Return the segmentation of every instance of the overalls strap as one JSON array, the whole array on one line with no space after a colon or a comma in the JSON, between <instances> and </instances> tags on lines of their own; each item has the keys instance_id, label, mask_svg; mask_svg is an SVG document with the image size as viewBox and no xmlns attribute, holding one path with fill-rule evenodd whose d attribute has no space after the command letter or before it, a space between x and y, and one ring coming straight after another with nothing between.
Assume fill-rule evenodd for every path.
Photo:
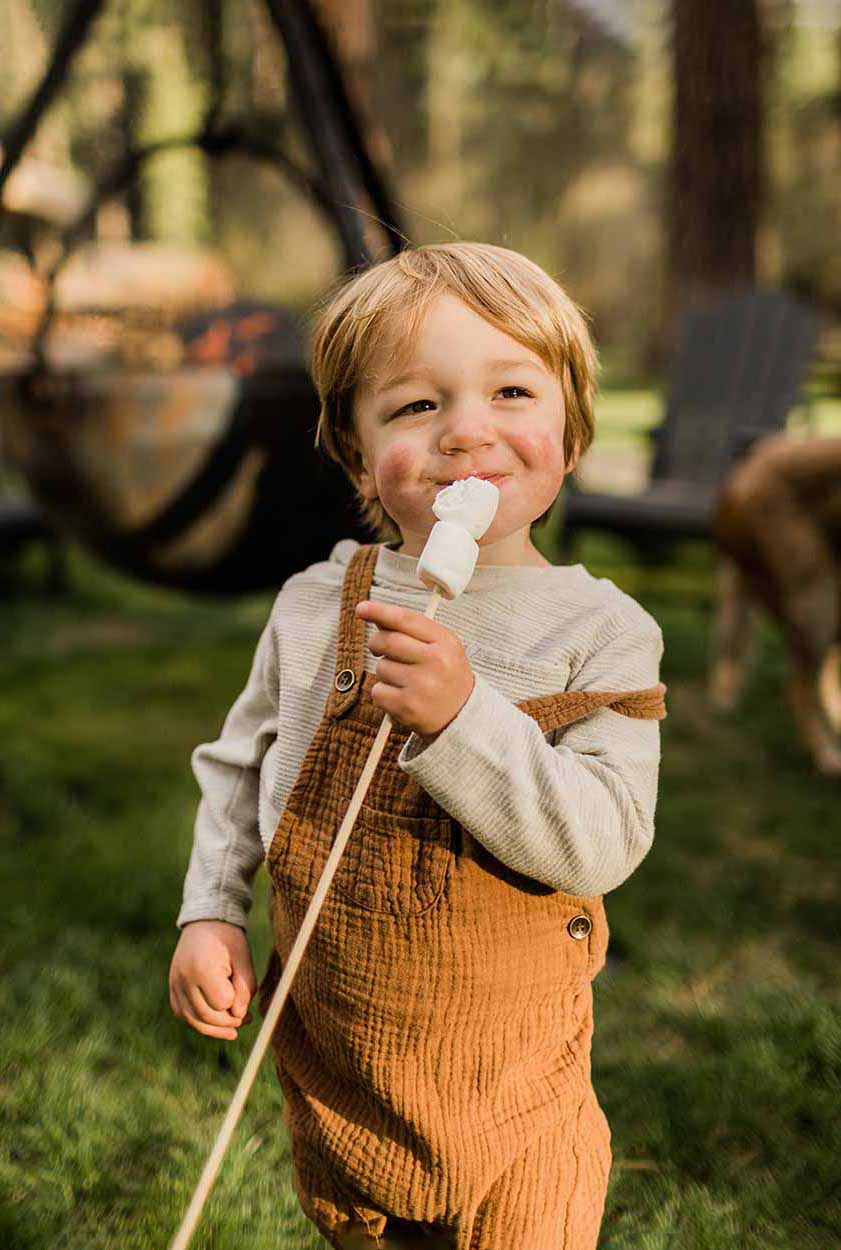
<instances>
[{"instance_id":1,"label":"overalls strap","mask_svg":"<svg viewBox=\"0 0 841 1250\"><path fill-rule=\"evenodd\" d=\"M518 708L536 719L545 732L571 723L603 707L632 718L661 719L666 718L665 694L668 687L660 681L655 686L638 690L609 692L597 691L568 690L536 697L517 703Z\"/></svg>"},{"instance_id":2,"label":"overalls strap","mask_svg":"<svg viewBox=\"0 0 841 1250\"><path fill-rule=\"evenodd\" d=\"M381 544L360 544L349 562L344 579L341 598L336 661L333 688L328 698L325 711L326 717L339 718L351 709L359 697L364 669L365 621L356 615L355 608L359 602L369 597L374 571Z\"/></svg>"}]
</instances>

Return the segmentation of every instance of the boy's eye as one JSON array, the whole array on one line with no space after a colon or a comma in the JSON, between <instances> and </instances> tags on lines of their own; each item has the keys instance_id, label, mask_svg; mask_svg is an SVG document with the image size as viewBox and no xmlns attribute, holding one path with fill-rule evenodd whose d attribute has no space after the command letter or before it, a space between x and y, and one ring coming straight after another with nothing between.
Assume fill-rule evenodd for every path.
<instances>
[{"instance_id":1,"label":"boy's eye","mask_svg":"<svg viewBox=\"0 0 841 1250\"><path fill-rule=\"evenodd\" d=\"M413 401L403 407L393 414L395 417L410 412L410 410L421 404L432 404L432 401L421 399L422 400ZM517 391L526 396L530 396L530 393L526 389L515 385L500 388L499 393L506 391Z\"/></svg>"},{"instance_id":2,"label":"boy's eye","mask_svg":"<svg viewBox=\"0 0 841 1250\"><path fill-rule=\"evenodd\" d=\"M404 413L408 413L412 409L421 404L430 404L432 401L422 400L413 401L397 411L393 416L398 416Z\"/></svg>"}]
</instances>

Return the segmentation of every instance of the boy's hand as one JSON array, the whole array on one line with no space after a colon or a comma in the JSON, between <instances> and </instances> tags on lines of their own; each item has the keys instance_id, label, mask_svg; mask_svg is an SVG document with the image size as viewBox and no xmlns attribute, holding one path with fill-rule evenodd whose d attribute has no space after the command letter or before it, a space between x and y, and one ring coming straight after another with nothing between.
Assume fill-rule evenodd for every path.
<instances>
[{"instance_id":1,"label":"boy's hand","mask_svg":"<svg viewBox=\"0 0 841 1250\"><path fill-rule=\"evenodd\" d=\"M199 1032L209 1036L233 1040L237 1038L237 1026L251 1022L251 1015L245 1015L250 1000L257 987L248 943L244 931L237 925L218 920L198 920L184 925L172 960L169 977L170 1006L174 1014Z\"/></svg>"},{"instance_id":2,"label":"boy's hand","mask_svg":"<svg viewBox=\"0 0 841 1250\"><path fill-rule=\"evenodd\" d=\"M383 657L376 666L378 681L370 689L373 702L391 715L392 719L414 732L427 736L434 736L453 720L469 698L474 686L474 677L460 640L446 627L413 609L366 600L356 605L356 614L379 627L372 636L369 646L372 653Z\"/></svg>"}]
</instances>

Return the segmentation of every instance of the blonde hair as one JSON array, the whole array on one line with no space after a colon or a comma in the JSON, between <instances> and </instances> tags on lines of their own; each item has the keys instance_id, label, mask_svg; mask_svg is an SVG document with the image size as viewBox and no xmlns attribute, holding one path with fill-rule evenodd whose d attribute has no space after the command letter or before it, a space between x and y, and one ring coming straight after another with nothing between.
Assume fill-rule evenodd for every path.
<instances>
[{"instance_id":1,"label":"blonde hair","mask_svg":"<svg viewBox=\"0 0 841 1250\"><path fill-rule=\"evenodd\" d=\"M325 296L313 327L311 368L321 407L314 443L344 468L354 486L364 466L353 418L354 390L367 375L374 351L389 326L401 327L398 367L402 367L412 352L426 310L434 297L445 292L455 295L480 316L535 353L561 382L566 414L563 447L567 463L573 458L576 442L583 456L593 439L593 403L597 382L598 359L582 312L559 285L535 263L516 251L486 243L458 241L411 247L341 283ZM378 541L400 538L399 530L378 499L368 500L359 495L357 504L361 520L375 532ZM538 525L548 517L551 507L531 524Z\"/></svg>"}]
</instances>

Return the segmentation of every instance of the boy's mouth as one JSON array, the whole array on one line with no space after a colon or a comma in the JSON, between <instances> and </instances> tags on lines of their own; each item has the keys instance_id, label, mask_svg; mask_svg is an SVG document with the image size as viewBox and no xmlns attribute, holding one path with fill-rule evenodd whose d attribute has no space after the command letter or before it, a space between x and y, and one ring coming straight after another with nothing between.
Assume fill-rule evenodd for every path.
<instances>
[{"instance_id":1,"label":"boy's mouth","mask_svg":"<svg viewBox=\"0 0 841 1250\"><path fill-rule=\"evenodd\" d=\"M438 486L447 486L451 485L456 481L460 481L465 480L470 477L476 477L483 480L487 480L498 486L500 482L507 478L508 474L477 473L466 473L453 479L449 479L436 483Z\"/></svg>"}]
</instances>

